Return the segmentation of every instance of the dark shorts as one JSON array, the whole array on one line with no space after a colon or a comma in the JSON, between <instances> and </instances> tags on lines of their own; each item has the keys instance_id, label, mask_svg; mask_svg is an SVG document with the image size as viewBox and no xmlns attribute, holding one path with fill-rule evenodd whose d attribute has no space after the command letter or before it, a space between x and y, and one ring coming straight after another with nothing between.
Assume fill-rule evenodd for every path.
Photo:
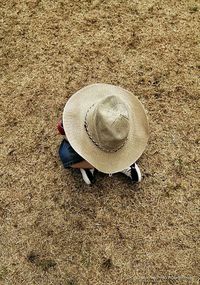
<instances>
[{"instance_id":1,"label":"dark shorts","mask_svg":"<svg viewBox=\"0 0 200 285\"><path fill-rule=\"evenodd\" d=\"M76 163L78 163L84 160L79 154L75 152L75 151L71 146L68 141L67 142L64 138L59 148L59 155L65 169L66 168L70 168L70 166Z\"/></svg>"}]
</instances>

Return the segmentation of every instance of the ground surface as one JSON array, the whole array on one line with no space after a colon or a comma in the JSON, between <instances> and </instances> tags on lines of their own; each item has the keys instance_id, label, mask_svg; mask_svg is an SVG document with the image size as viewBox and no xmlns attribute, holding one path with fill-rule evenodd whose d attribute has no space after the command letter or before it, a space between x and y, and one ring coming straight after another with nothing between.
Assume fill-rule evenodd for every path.
<instances>
[{"instance_id":1,"label":"ground surface","mask_svg":"<svg viewBox=\"0 0 200 285\"><path fill-rule=\"evenodd\" d=\"M160 284L198 284L198 275L200 270L199 235L198 164L197 154L199 146L198 73L200 68L198 23L200 6L198 1L114 0L101 1L73 0L37 0L23 1L1 0L1 7L1 101L1 153L0 232L0 285L41 285ZM64 170L59 160L57 152L61 137L57 135L55 124L62 114L63 108L68 98L81 87L96 82L104 82L119 85L135 93L144 104L149 116L151 136L148 147L139 162L144 178L140 185L134 186L121 174L110 177L98 173L96 185L91 188L83 184L80 174L75 171Z\"/></svg>"}]
</instances>

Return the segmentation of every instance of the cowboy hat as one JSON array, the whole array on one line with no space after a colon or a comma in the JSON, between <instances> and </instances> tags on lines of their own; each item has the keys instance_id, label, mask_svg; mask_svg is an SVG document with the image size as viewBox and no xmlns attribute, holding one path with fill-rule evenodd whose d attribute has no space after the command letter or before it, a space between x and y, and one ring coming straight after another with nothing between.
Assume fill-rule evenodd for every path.
<instances>
[{"instance_id":1,"label":"cowboy hat","mask_svg":"<svg viewBox=\"0 0 200 285\"><path fill-rule=\"evenodd\" d=\"M76 152L97 169L105 173L113 173L118 172L126 168L136 161L142 154L146 146L148 139L148 123L144 108L140 101L130 92L120 87L109 84L96 83L85 87L76 92L68 101L65 106L63 114L63 126L69 142Z\"/></svg>"}]
</instances>

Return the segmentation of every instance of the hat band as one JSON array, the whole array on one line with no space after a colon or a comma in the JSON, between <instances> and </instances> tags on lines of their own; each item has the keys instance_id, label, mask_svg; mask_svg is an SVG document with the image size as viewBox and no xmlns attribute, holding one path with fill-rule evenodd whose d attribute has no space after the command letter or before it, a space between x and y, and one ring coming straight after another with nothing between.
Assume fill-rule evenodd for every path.
<instances>
[{"instance_id":1,"label":"hat band","mask_svg":"<svg viewBox=\"0 0 200 285\"><path fill-rule=\"evenodd\" d=\"M87 116L90 110L95 104L93 104L87 111L85 116L84 125L85 129L87 134L90 139L97 147L105 152L112 153L116 152L122 148L123 148L123 147L128 139L127 137L126 139L123 143L122 145L115 149L111 150L109 150L105 148L94 140L92 136L89 131L87 121Z\"/></svg>"}]
</instances>

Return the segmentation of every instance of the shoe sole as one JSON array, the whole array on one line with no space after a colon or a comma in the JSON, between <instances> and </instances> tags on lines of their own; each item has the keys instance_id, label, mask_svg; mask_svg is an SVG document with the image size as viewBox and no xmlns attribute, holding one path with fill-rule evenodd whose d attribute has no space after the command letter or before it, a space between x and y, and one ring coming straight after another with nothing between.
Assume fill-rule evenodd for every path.
<instances>
[{"instance_id":1,"label":"shoe sole","mask_svg":"<svg viewBox=\"0 0 200 285\"><path fill-rule=\"evenodd\" d=\"M80 171L82 175L84 181L87 185L91 185L91 182L88 177L84 169L80 169Z\"/></svg>"},{"instance_id":2,"label":"shoe sole","mask_svg":"<svg viewBox=\"0 0 200 285\"><path fill-rule=\"evenodd\" d=\"M137 183L141 182L142 178L141 172L139 168L135 162L135 168L138 175L138 179Z\"/></svg>"}]
</instances>

